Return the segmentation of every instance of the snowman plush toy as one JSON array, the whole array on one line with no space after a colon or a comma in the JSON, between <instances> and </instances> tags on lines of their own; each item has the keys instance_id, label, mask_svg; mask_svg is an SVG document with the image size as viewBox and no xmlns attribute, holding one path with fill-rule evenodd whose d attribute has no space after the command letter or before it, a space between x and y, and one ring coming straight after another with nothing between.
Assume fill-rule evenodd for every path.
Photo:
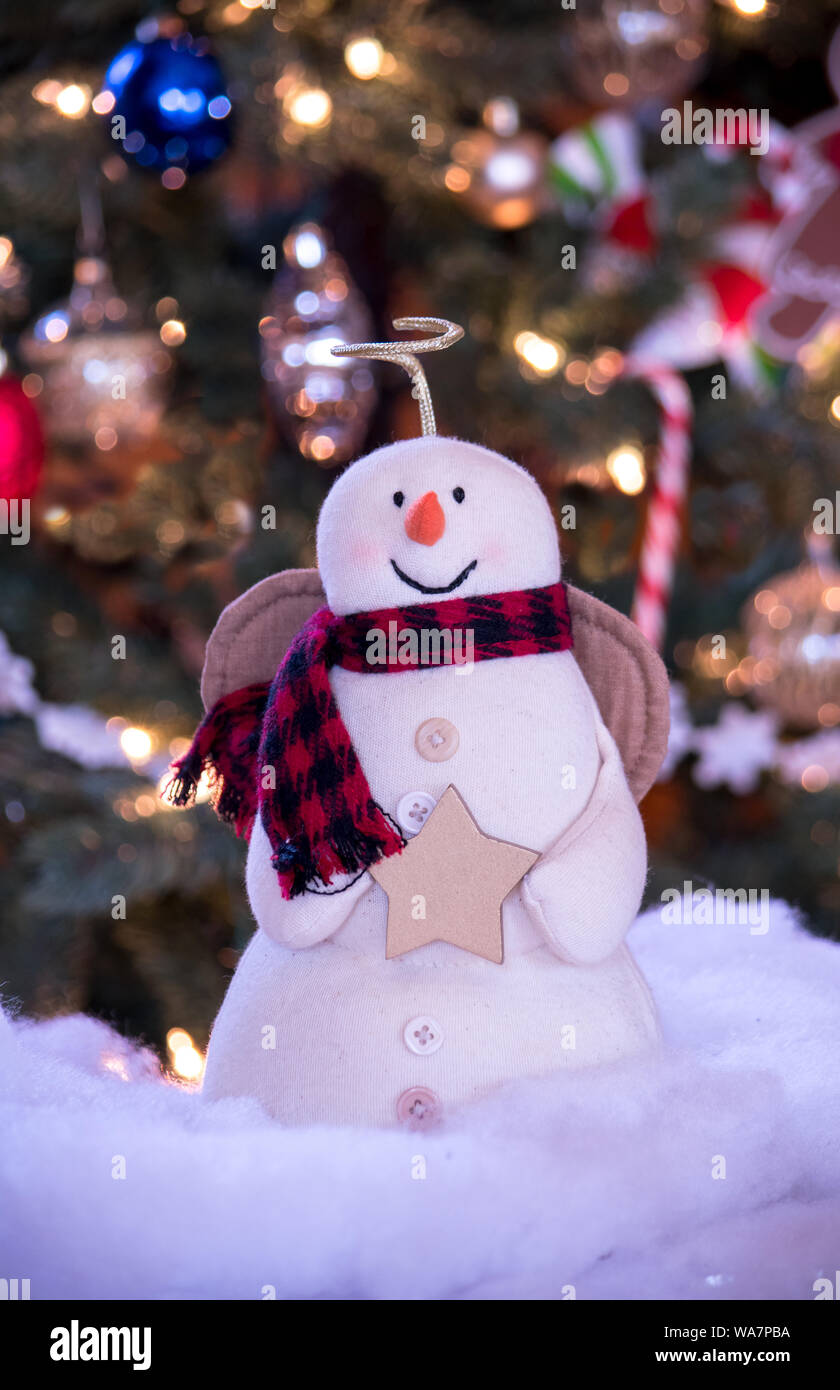
<instances>
[{"instance_id":1,"label":"snowman plush toy","mask_svg":"<svg viewBox=\"0 0 840 1390\"><path fill-rule=\"evenodd\" d=\"M636 804L655 778L668 740L668 680L659 658L629 619L562 581L557 527L537 483L520 466L480 446L436 435L431 401L415 351L448 346L462 330L439 319L411 319L394 324L436 334L422 342L351 345L337 352L396 360L409 370L421 409L424 436L383 447L344 470L324 502L317 528L318 570L280 572L256 585L224 611L210 639L201 685L207 713L189 752L176 766L170 796L187 805L203 772L209 777L217 811L249 839L245 885L258 928L241 960L211 1034L204 1085L206 1097L252 1096L283 1123L430 1126L514 1078L616 1062L655 1047L660 1033L650 992L624 941L640 905L646 874L645 834Z\"/></svg>"}]
</instances>

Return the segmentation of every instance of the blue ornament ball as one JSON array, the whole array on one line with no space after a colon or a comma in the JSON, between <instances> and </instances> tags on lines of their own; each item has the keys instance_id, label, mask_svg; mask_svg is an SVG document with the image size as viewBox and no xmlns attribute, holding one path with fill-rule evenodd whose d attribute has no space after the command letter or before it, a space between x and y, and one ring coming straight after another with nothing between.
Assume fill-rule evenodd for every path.
<instances>
[{"instance_id":1,"label":"blue ornament ball","mask_svg":"<svg viewBox=\"0 0 840 1390\"><path fill-rule=\"evenodd\" d=\"M124 154L143 168L158 171L176 168L192 174L212 163L226 151L232 136L232 106L221 69L207 42L182 32L173 37L154 37L132 41L117 54L107 69L104 87L114 96L114 105L108 116L112 132L121 128L115 124L116 117L123 117L124 131L118 139Z\"/></svg>"}]
</instances>

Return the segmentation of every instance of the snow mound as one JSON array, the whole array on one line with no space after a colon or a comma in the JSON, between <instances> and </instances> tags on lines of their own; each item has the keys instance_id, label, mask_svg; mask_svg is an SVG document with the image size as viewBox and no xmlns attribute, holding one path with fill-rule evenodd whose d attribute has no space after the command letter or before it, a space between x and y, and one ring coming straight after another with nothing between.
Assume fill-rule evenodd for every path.
<instances>
[{"instance_id":1,"label":"snow mound","mask_svg":"<svg viewBox=\"0 0 840 1390\"><path fill-rule=\"evenodd\" d=\"M35 1023L0 1014L0 1277L30 1278L32 1298L554 1299L559 1298L814 1299L814 1281L840 1268L840 947L803 932L789 907L773 902L764 935L744 925L665 925L657 909L638 919L630 943L657 997L667 1042L662 1058L512 1085L429 1134L327 1128L285 1131L250 1101L203 1102L199 1095L161 1080L151 1058L95 1020L79 1016Z\"/></svg>"}]
</instances>

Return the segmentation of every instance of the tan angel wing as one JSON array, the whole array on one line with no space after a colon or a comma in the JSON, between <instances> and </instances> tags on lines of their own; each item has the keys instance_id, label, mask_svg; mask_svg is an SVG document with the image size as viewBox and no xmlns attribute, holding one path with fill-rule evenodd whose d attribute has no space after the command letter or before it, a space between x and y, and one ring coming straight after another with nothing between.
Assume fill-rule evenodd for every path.
<instances>
[{"instance_id":1,"label":"tan angel wing","mask_svg":"<svg viewBox=\"0 0 840 1390\"><path fill-rule=\"evenodd\" d=\"M568 594L573 626L575 656L621 754L631 792L639 801L653 782L666 751L669 721L668 679L663 662L633 623L627 618L594 597L568 585ZM210 708L222 695L257 681L271 681L292 638L312 613L326 602L317 569L283 571L269 577L249 589L223 611L208 641L200 689L205 708Z\"/></svg>"},{"instance_id":2,"label":"tan angel wing","mask_svg":"<svg viewBox=\"0 0 840 1390\"><path fill-rule=\"evenodd\" d=\"M653 783L666 753L670 720L669 685L665 666L658 654L630 619L591 595L568 584L567 589L571 615L575 657L595 698L602 716L619 749L630 789L639 802Z\"/></svg>"},{"instance_id":3,"label":"tan angel wing","mask_svg":"<svg viewBox=\"0 0 840 1390\"><path fill-rule=\"evenodd\" d=\"M223 610L208 640L201 682L201 693L205 709L209 709L222 695L252 683L272 680L283 656L295 634L312 614L326 603L318 571L314 569L285 570L268 577L247 590Z\"/></svg>"}]
</instances>

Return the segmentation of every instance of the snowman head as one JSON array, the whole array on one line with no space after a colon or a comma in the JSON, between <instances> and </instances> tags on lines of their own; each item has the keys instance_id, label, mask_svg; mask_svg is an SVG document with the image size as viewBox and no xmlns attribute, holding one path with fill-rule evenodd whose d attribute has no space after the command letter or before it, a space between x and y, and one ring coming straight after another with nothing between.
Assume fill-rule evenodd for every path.
<instances>
[{"instance_id":1,"label":"snowman head","mask_svg":"<svg viewBox=\"0 0 840 1390\"><path fill-rule=\"evenodd\" d=\"M406 318L393 321L396 329L432 331L433 336L417 341L341 345L332 349L336 356L364 356L396 362L408 372L420 409L423 437L387 446L358 461L339 478L323 505L317 532L318 562L329 606L338 615L544 586L560 578L560 558L556 531L550 509L533 479L514 463L493 452L459 440L438 438L428 384L416 353L443 350L463 337L461 326L436 318Z\"/></svg>"},{"instance_id":2,"label":"snowman head","mask_svg":"<svg viewBox=\"0 0 840 1390\"><path fill-rule=\"evenodd\" d=\"M329 606L337 615L545 586L559 580L561 565L556 528L549 506L533 478L516 464L490 450L458 440L431 435L383 447L355 463L338 478L323 506L317 528L318 564Z\"/></svg>"},{"instance_id":3,"label":"snowman head","mask_svg":"<svg viewBox=\"0 0 840 1390\"><path fill-rule=\"evenodd\" d=\"M387 446L355 463L337 480L323 505L317 531L319 570L289 570L266 577L227 606L209 638L200 689L207 710L223 696L256 683L270 685L289 646L304 625L326 602L336 615L546 586L560 579L561 566L556 528L548 504L533 478L517 465L483 447L435 435L434 414L422 370L413 352L443 349L463 334L458 326L436 319L395 320L395 328L434 330L438 336L425 342L348 345L332 350L338 355L378 357L399 362L409 372L421 410L423 437ZM576 663L621 754L629 784L637 800L649 789L664 756L668 735L669 685L664 665L633 622L594 597L567 584L567 598L575 640L574 653L562 653L567 666Z\"/></svg>"}]
</instances>

